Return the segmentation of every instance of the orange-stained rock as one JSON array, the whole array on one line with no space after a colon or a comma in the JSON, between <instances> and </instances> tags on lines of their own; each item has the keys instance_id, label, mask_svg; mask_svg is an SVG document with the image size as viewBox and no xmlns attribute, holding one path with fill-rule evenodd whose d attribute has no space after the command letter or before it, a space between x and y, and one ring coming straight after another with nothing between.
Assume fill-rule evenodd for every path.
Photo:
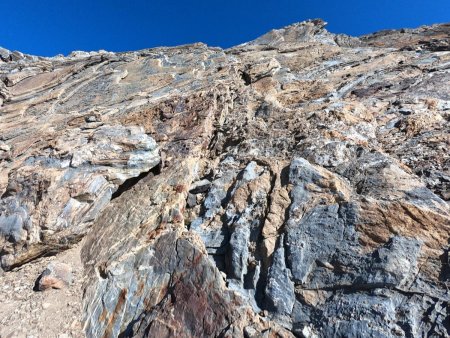
<instances>
[{"instance_id":1,"label":"orange-stained rock","mask_svg":"<svg viewBox=\"0 0 450 338\"><path fill-rule=\"evenodd\" d=\"M43 291L49 289L61 289L69 286L72 282L72 269L70 265L64 263L56 262L51 262L47 267L42 273L39 277L36 284L36 290Z\"/></svg>"}]
</instances>

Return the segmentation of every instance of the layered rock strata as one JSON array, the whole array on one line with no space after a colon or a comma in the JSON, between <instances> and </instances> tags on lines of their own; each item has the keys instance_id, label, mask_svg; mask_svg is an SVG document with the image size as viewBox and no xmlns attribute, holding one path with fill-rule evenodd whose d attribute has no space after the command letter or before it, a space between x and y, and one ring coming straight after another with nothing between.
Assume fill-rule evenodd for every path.
<instances>
[{"instance_id":1,"label":"layered rock strata","mask_svg":"<svg viewBox=\"0 0 450 338\"><path fill-rule=\"evenodd\" d=\"M445 24L411 30L385 31L358 38L328 33L322 20L313 20L275 30L255 40L226 50L199 44L122 53L96 52L75 52L67 57L42 58L0 49L0 254L3 273L35 259L65 250L84 238L82 257L86 279L83 298L85 334L89 337L440 337L450 335L449 253L450 223L449 191L450 49L450 26Z\"/></svg>"}]
</instances>

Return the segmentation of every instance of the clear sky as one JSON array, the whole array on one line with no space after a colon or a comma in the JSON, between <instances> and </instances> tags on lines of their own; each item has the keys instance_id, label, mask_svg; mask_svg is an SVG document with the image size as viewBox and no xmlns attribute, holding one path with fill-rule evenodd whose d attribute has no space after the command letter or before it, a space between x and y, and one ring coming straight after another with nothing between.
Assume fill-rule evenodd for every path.
<instances>
[{"instance_id":1,"label":"clear sky","mask_svg":"<svg viewBox=\"0 0 450 338\"><path fill-rule=\"evenodd\" d=\"M119 51L134 50L158 46L170 46L201 41L213 46L229 47L255 38L274 28L279 28L292 23L312 18L321 18L329 23L328 30L332 32L359 35L383 29L409 27L415 27L426 24L450 22L450 0L267 0L151 0L0 0L0 46L13 50L19 50L26 53L45 56L52 56L60 53L67 54L73 50L100 50Z\"/></svg>"}]
</instances>

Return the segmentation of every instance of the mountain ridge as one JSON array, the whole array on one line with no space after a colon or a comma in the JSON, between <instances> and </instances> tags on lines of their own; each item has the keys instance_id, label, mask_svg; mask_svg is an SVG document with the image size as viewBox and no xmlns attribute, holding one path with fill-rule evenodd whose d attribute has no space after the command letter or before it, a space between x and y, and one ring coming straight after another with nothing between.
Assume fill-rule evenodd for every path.
<instances>
[{"instance_id":1,"label":"mountain ridge","mask_svg":"<svg viewBox=\"0 0 450 338\"><path fill-rule=\"evenodd\" d=\"M343 33L333 33L329 32L325 29L326 32L336 37L352 38L362 40L369 39L378 35L394 34L402 32L405 33L417 34L424 33L431 33L438 31L442 28L444 32L449 23L437 23L432 25L422 25L415 28L388 29L384 29L370 33L357 36L350 35ZM30 54L25 54L19 51L13 50L15 51L0 46L0 57L4 62L14 53L20 53L24 56L33 58L34 57L48 59L63 57L68 57L73 53L90 53L93 55L97 53L111 53L118 54L149 51L154 49L163 48L174 48L199 44L203 44L205 43L199 41L197 42L189 43L181 45L169 46L158 46L136 50L124 51L116 52L104 50L94 51L87 51L75 50L66 55L60 54L53 56L42 56ZM209 48L219 48L223 50L228 50L251 43L259 39L264 36L274 32L286 30L287 29L309 24L310 23L323 29L327 26L327 22L319 18L293 23L278 29L273 29L266 33L252 40L233 46L227 48L223 48L218 46L210 46L206 44ZM12 57L16 58L19 56L14 56Z\"/></svg>"}]
</instances>

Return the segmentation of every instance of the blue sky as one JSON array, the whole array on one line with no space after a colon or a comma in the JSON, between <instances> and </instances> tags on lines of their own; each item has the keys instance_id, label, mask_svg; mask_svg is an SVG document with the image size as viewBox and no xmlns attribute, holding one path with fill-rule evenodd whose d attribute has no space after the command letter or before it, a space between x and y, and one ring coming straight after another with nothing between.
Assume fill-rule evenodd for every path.
<instances>
[{"instance_id":1,"label":"blue sky","mask_svg":"<svg viewBox=\"0 0 450 338\"><path fill-rule=\"evenodd\" d=\"M1 21L0 28L0 46L13 50L18 50L31 54L49 56L61 53L66 54L73 50L100 50L119 51L134 50L158 46L169 46L201 41L213 46L229 47L255 38L274 28L278 28L296 22L311 18L322 18L329 23L328 28L331 32L359 35L383 29L409 27L415 27L425 24L444 22L450 22L450 0L343 0L339 1L325 0L208 0L162 1L122 0L0 0Z\"/></svg>"}]
</instances>

